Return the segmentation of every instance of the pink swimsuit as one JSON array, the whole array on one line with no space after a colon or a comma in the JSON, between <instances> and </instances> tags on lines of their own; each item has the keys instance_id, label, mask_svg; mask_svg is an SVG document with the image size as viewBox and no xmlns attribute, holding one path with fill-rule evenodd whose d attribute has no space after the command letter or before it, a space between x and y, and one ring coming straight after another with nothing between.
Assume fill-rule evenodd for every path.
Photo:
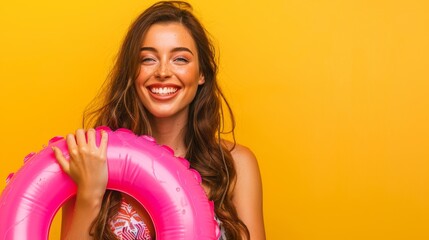
<instances>
[{"instance_id":1,"label":"pink swimsuit","mask_svg":"<svg viewBox=\"0 0 429 240\"><path fill-rule=\"evenodd\" d=\"M151 240L150 232L143 220L134 208L122 198L120 208L118 212L110 223L110 227L113 232L119 240Z\"/></svg>"}]
</instances>

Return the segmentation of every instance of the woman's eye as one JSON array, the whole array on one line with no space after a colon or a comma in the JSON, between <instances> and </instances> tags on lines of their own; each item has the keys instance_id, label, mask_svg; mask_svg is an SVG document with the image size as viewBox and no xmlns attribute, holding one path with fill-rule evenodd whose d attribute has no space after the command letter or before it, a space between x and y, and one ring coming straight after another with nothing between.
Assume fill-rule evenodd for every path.
<instances>
[{"instance_id":1,"label":"woman's eye","mask_svg":"<svg viewBox=\"0 0 429 240\"><path fill-rule=\"evenodd\" d=\"M146 64L154 63L155 61L155 59L146 57L141 59L141 63Z\"/></svg>"},{"instance_id":2,"label":"woman's eye","mask_svg":"<svg viewBox=\"0 0 429 240\"><path fill-rule=\"evenodd\" d=\"M189 62L188 59L187 59L183 57L177 57L179 58L175 58L174 61L180 63L185 64L183 63L188 63Z\"/></svg>"}]
</instances>

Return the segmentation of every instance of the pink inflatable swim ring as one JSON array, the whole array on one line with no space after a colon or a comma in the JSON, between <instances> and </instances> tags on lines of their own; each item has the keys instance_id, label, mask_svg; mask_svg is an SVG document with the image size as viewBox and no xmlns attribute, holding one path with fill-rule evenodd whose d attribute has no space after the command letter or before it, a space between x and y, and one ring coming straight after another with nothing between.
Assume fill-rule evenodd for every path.
<instances>
[{"instance_id":1,"label":"pink inflatable swim ring","mask_svg":"<svg viewBox=\"0 0 429 240\"><path fill-rule=\"evenodd\" d=\"M107 188L125 193L133 197L147 210L153 221L155 229L157 240L186 239L218 239L219 229L214 217L213 203L209 201L201 185L201 178L197 171L189 168L190 164L187 160L175 157L172 150L165 146L160 146L150 136L137 136L127 129L120 129L113 131L106 127L98 127L97 132L97 141L100 142L100 131L105 130L109 135L107 151L108 167L109 174ZM69 176L62 171L54 156L51 146L58 146L65 155L69 153L63 137L57 137L50 140L49 145L36 154L32 153L24 159L25 163L17 173L8 177L8 183L0 198L0 240L30 239L43 240L48 239L50 225L56 213L64 202L76 194L76 186Z\"/></svg>"}]
</instances>

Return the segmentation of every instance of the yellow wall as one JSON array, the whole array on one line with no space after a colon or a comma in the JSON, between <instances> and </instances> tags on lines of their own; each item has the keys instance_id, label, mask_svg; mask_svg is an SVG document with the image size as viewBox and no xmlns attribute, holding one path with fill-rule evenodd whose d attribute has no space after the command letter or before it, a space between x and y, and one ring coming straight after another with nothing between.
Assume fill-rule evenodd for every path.
<instances>
[{"instance_id":1,"label":"yellow wall","mask_svg":"<svg viewBox=\"0 0 429 240\"><path fill-rule=\"evenodd\" d=\"M303 0L239 1L220 0L216 1L193 1L197 13L220 44L222 85L234 108L238 122L237 137L239 142L252 148L258 157L263 177L266 231L269 239L339 239L429 239L429 57L429 7L427 1L357 0L342 1L330 0ZM38 150L54 135L64 135L79 127L82 110L96 93L111 65L119 44L131 20L150 3L146 1L44 1L4 1L0 7L0 110L1 114L0 189L4 189L6 176L20 167L24 156L29 152ZM54 223L53 239L58 238L58 223Z\"/></svg>"}]
</instances>

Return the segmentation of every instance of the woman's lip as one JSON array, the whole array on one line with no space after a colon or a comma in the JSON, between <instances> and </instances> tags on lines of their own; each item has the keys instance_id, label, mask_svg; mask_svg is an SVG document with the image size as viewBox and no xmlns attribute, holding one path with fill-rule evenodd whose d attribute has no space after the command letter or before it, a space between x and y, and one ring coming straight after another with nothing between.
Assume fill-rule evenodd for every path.
<instances>
[{"instance_id":1,"label":"woman's lip","mask_svg":"<svg viewBox=\"0 0 429 240\"><path fill-rule=\"evenodd\" d=\"M175 97L177 95L181 88L180 86L173 84L152 84L146 87L148 90L148 91L152 97L158 100L168 100Z\"/></svg>"}]
</instances>

